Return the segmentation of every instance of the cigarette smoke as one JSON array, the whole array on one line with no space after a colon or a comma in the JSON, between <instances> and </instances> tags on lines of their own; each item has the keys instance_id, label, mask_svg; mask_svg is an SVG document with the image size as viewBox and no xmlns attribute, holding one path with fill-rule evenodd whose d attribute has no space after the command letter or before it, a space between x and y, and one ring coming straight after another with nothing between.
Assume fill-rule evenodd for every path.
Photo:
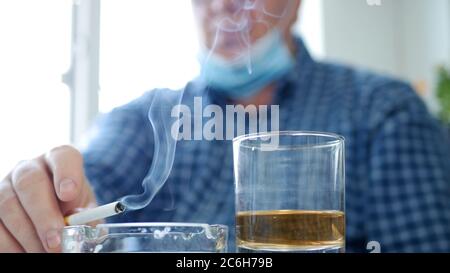
<instances>
[{"instance_id":1,"label":"cigarette smoke","mask_svg":"<svg viewBox=\"0 0 450 273\"><path fill-rule=\"evenodd\" d=\"M173 137L171 133L171 127L177 120L171 113L174 106L180 105L183 97L184 91L160 91L156 90L148 113L148 117L153 129L154 135L154 153L151 168L142 183L143 191L140 195L131 195L123 197L120 202L127 207L127 210L137 210L146 207L153 199L158 192L164 185L169 176L173 165L177 141ZM262 24L266 26L267 30L276 26L271 26L267 19L268 17L280 19L285 15L291 6L292 0L226 0L233 6L214 18L213 25L216 28L214 41L210 50L209 56L214 53L223 33L232 34L234 38L228 45L234 49L236 54L234 58L238 61L245 57L249 74L252 74L251 51L251 37L250 33L254 24ZM284 1L285 4L281 10L274 10L267 4L271 1ZM226 1L224 0L194 0L194 6L196 1ZM277 24L283 24L282 20L278 20Z\"/></svg>"},{"instance_id":2,"label":"cigarette smoke","mask_svg":"<svg viewBox=\"0 0 450 273\"><path fill-rule=\"evenodd\" d=\"M144 191L138 195L132 195L123 197L120 201L129 210L137 210L146 207L153 199L157 192L161 189L168 178L173 165L177 141L172 137L171 130L172 124L177 121L177 118L170 116L174 107L181 104L184 91L156 90L148 113L148 117L154 133L154 153L151 168L142 183Z\"/></svg>"}]
</instances>

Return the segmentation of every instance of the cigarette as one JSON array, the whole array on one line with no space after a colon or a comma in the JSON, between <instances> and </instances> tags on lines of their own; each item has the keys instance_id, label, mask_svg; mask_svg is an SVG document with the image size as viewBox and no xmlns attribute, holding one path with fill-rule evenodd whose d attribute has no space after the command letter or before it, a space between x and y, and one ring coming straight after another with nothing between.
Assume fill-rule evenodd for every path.
<instances>
[{"instance_id":1,"label":"cigarette","mask_svg":"<svg viewBox=\"0 0 450 273\"><path fill-rule=\"evenodd\" d=\"M64 219L66 226L82 225L106 218L123 213L127 209L122 203L118 202L114 202L105 205L83 211L66 217Z\"/></svg>"}]
</instances>

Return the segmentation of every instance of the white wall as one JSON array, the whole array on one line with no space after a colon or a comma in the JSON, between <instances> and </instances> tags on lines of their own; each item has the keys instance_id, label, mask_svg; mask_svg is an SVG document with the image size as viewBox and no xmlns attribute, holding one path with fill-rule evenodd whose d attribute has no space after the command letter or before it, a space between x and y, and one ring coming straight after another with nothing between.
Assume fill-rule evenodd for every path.
<instances>
[{"instance_id":1,"label":"white wall","mask_svg":"<svg viewBox=\"0 0 450 273\"><path fill-rule=\"evenodd\" d=\"M320 59L325 57L325 45L323 9L323 0L303 0L301 8L299 12L298 21L297 25L295 26L295 30L297 33L301 33L304 41L308 47L312 55Z\"/></svg>"},{"instance_id":2,"label":"white wall","mask_svg":"<svg viewBox=\"0 0 450 273\"><path fill-rule=\"evenodd\" d=\"M398 6L399 11L398 26L398 44L402 46L398 53L399 71L402 76L411 81L426 83L426 94L425 94L427 101L433 110L438 109L434 99L435 79L435 71L437 66L441 64L449 64L450 58L450 4L448 0L400 0Z\"/></svg>"},{"instance_id":3,"label":"white wall","mask_svg":"<svg viewBox=\"0 0 450 273\"><path fill-rule=\"evenodd\" d=\"M414 84L420 84L426 94L425 98L432 111L436 111L437 107L433 97L433 92L435 84L434 73L435 67L440 64L450 64L450 3L446 0L381 0L381 6L369 6L365 0L323 0L324 55L329 59L365 67L375 71L390 74L410 81Z\"/></svg>"},{"instance_id":4,"label":"white wall","mask_svg":"<svg viewBox=\"0 0 450 273\"><path fill-rule=\"evenodd\" d=\"M355 65L364 66L382 72L394 74L398 71L398 63L396 59L396 32L394 26L395 0L383 0L381 7L370 6L363 0L324 0L323 6L324 12L325 52L327 58L339 61L348 62Z\"/></svg>"}]
</instances>

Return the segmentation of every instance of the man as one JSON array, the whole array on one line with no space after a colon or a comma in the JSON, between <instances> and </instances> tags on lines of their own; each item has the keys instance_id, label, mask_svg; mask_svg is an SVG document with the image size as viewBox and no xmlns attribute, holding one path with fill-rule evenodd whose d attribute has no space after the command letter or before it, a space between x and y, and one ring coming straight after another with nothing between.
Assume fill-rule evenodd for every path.
<instances>
[{"instance_id":1,"label":"man","mask_svg":"<svg viewBox=\"0 0 450 273\"><path fill-rule=\"evenodd\" d=\"M346 137L346 187L347 251L365 251L368 241L380 242L382 252L407 252L450 251L450 151L447 139L422 102L408 85L391 79L353 70L339 65L315 62L310 56L301 39L291 34L291 27L296 20L300 0L259 0L253 1L219 0L193 0L194 13L199 23L203 53L199 54L202 67L202 76L186 86L184 98L202 97L205 104L280 105L280 129L335 132ZM59 252L61 239L58 230L64 226L63 217L77 209L115 201L125 195L141 191L141 183L153 159L153 135L147 115L155 90L129 104L114 110L99 122L87 148L80 153L74 148L66 146L56 148L33 160L22 162L0 183L0 251L25 252ZM203 141L179 141L172 172L165 186L145 209L129 213L113 221L168 221L218 223L234 226L234 194L232 170L232 151L230 141ZM206 87L198 82L207 82Z\"/></svg>"}]
</instances>

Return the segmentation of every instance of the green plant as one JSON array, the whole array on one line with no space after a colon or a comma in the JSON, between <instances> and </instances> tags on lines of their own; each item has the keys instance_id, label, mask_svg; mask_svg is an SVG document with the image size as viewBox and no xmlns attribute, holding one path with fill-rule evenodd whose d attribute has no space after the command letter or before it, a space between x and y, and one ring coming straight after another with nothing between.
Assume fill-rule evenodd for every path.
<instances>
[{"instance_id":1,"label":"green plant","mask_svg":"<svg viewBox=\"0 0 450 273\"><path fill-rule=\"evenodd\" d=\"M443 66L442 66L438 68L438 78L437 91L437 95L441 108L439 116L440 116L441 120L448 124L450 124L450 73L448 69L447 69Z\"/></svg>"}]
</instances>

